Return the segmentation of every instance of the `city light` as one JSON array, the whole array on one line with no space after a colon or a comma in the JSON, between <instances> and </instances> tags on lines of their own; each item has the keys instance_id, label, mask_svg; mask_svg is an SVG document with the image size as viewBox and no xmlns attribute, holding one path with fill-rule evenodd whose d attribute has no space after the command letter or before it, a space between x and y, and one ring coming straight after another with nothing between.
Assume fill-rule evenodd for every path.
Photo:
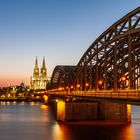
<instances>
[{"instance_id":1,"label":"city light","mask_svg":"<svg viewBox=\"0 0 140 140\"><path fill-rule=\"evenodd\" d=\"M77 84L77 88L81 87L80 86L80 84Z\"/></svg>"},{"instance_id":2,"label":"city light","mask_svg":"<svg viewBox=\"0 0 140 140\"><path fill-rule=\"evenodd\" d=\"M58 102L60 100L57 99L54 101Z\"/></svg>"},{"instance_id":3,"label":"city light","mask_svg":"<svg viewBox=\"0 0 140 140\"><path fill-rule=\"evenodd\" d=\"M48 102L48 97L49 96L45 95L43 97L46 103L47 100Z\"/></svg>"},{"instance_id":4,"label":"city light","mask_svg":"<svg viewBox=\"0 0 140 140\"><path fill-rule=\"evenodd\" d=\"M86 83L85 86L88 87L89 85L89 83Z\"/></svg>"},{"instance_id":5,"label":"city light","mask_svg":"<svg viewBox=\"0 0 140 140\"><path fill-rule=\"evenodd\" d=\"M100 84L98 85L100 85L104 84L103 83L102 79L101 81L100 79L98 83Z\"/></svg>"},{"instance_id":6,"label":"city light","mask_svg":"<svg viewBox=\"0 0 140 140\"><path fill-rule=\"evenodd\" d=\"M58 90L61 91L64 89L61 87L59 87Z\"/></svg>"},{"instance_id":7,"label":"city light","mask_svg":"<svg viewBox=\"0 0 140 140\"><path fill-rule=\"evenodd\" d=\"M74 87L72 84L70 88L73 89Z\"/></svg>"},{"instance_id":8,"label":"city light","mask_svg":"<svg viewBox=\"0 0 140 140\"><path fill-rule=\"evenodd\" d=\"M121 81L126 81L126 76L122 76L121 79Z\"/></svg>"}]
</instances>

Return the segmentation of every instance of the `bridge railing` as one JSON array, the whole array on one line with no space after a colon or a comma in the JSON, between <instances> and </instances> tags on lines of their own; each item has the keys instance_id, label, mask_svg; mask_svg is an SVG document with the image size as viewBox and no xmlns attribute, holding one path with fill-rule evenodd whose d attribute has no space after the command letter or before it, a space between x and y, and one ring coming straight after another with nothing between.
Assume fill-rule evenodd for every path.
<instances>
[{"instance_id":1,"label":"bridge railing","mask_svg":"<svg viewBox=\"0 0 140 140\"><path fill-rule=\"evenodd\" d=\"M54 92L48 92L48 94L52 94L63 95L64 97L64 95L68 96L66 95L73 96L78 96L91 97L89 96L94 97L109 98L115 98L130 99L140 99L140 90L125 90L121 91L75 91L67 92L69 91L64 91L58 92L60 91Z\"/></svg>"}]
</instances>

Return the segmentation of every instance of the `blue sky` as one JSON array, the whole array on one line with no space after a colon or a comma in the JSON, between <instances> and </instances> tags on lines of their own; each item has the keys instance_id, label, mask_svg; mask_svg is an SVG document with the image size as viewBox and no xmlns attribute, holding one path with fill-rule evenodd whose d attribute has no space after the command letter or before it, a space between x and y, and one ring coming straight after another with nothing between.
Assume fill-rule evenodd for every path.
<instances>
[{"instance_id":1,"label":"blue sky","mask_svg":"<svg viewBox=\"0 0 140 140\"><path fill-rule=\"evenodd\" d=\"M42 63L43 56L45 56L48 73L49 78L53 70L56 65L76 65L83 54L87 50L90 45L100 34L123 16L129 12L136 8L140 5L140 0L74 0L0 0L0 67L0 85L6 85L19 84L23 80L27 84L29 84L30 77L33 72L35 58L37 55L40 67Z\"/></svg>"}]
</instances>

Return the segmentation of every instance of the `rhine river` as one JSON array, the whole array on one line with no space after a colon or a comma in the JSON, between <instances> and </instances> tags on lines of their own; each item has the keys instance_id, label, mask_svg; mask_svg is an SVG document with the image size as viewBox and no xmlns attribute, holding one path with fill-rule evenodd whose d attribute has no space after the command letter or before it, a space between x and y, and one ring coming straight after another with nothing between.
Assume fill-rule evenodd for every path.
<instances>
[{"instance_id":1,"label":"rhine river","mask_svg":"<svg viewBox=\"0 0 140 140\"><path fill-rule=\"evenodd\" d=\"M73 122L64 123L60 122L58 123L55 119L50 106L47 106L40 103L33 103L35 102L27 103L23 103L25 102L19 103L1 102L0 105L0 140L140 140L140 106L132 106L132 123L126 124L121 123L103 122L94 121L92 122L77 122L73 123Z\"/></svg>"}]
</instances>

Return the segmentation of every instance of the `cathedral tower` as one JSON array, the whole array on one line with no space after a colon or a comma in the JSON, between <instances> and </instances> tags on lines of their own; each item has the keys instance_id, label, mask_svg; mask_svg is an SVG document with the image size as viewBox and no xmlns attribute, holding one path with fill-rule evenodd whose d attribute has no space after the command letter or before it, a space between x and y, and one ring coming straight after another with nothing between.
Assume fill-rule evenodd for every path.
<instances>
[{"instance_id":1,"label":"cathedral tower","mask_svg":"<svg viewBox=\"0 0 140 140\"><path fill-rule=\"evenodd\" d=\"M33 77L31 77L31 82L30 80L31 85L31 89L36 90L45 90L46 89L47 81L48 83L47 76L47 71L45 63L45 58L43 58L43 61L42 66L40 71L39 73L38 61L36 56L35 64L34 68Z\"/></svg>"},{"instance_id":2,"label":"cathedral tower","mask_svg":"<svg viewBox=\"0 0 140 140\"><path fill-rule=\"evenodd\" d=\"M46 77L47 75L47 70L45 64L45 58L43 58L43 61L41 71L41 75L42 77Z\"/></svg>"},{"instance_id":3,"label":"cathedral tower","mask_svg":"<svg viewBox=\"0 0 140 140\"><path fill-rule=\"evenodd\" d=\"M33 77L39 78L39 73L38 62L37 57L36 57L34 69Z\"/></svg>"}]
</instances>

